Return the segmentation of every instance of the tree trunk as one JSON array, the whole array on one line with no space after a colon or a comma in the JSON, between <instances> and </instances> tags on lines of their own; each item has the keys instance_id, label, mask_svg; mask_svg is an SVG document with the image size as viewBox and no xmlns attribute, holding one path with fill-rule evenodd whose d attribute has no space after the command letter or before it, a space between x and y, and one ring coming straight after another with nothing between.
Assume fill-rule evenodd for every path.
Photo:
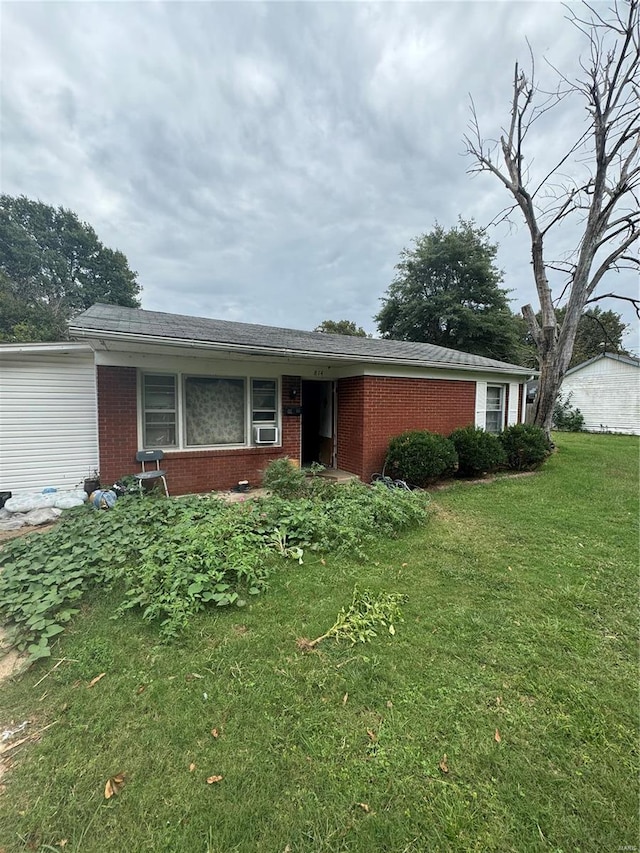
<instances>
[{"instance_id":1,"label":"tree trunk","mask_svg":"<svg viewBox=\"0 0 640 853\"><path fill-rule=\"evenodd\" d=\"M563 378L560 372L556 347L540 359L540 373L537 393L534 401L533 424L543 429L548 440L551 440L551 431L554 406Z\"/></svg>"}]
</instances>

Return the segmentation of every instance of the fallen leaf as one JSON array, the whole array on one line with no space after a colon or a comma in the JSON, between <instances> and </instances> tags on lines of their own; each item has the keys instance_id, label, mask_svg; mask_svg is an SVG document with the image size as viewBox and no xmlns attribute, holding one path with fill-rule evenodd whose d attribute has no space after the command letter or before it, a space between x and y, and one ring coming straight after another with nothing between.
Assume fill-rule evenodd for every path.
<instances>
[{"instance_id":1,"label":"fallen leaf","mask_svg":"<svg viewBox=\"0 0 640 853\"><path fill-rule=\"evenodd\" d=\"M64 838L66 839L62 839L58 842L58 846L61 846L59 847L64 848L68 843L68 839Z\"/></svg>"},{"instance_id":2,"label":"fallen leaf","mask_svg":"<svg viewBox=\"0 0 640 853\"><path fill-rule=\"evenodd\" d=\"M392 709L393 707L393 703L390 699L386 702L386 706L388 709Z\"/></svg>"},{"instance_id":3,"label":"fallen leaf","mask_svg":"<svg viewBox=\"0 0 640 853\"><path fill-rule=\"evenodd\" d=\"M502 703L502 699L499 695L497 698L496 696L496 703L499 707Z\"/></svg>"},{"instance_id":4,"label":"fallen leaf","mask_svg":"<svg viewBox=\"0 0 640 853\"><path fill-rule=\"evenodd\" d=\"M208 776L207 780L207 784L214 784L219 782L222 781L223 777L222 775L213 775L209 777Z\"/></svg>"},{"instance_id":5,"label":"fallen leaf","mask_svg":"<svg viewBox=\"0 0 640 853\"><path fill-rule=\"evenodd\" d=\"M89 684L88 683L88 688L91 688L101 680L106 674L107 673L103 672L91 680Z\"/></svg>"},{"instance_id":6,"label":"fallen leaf","mask_svg":"<svg viewBox=\"0 0 640 853\"><path fill-rule=\"evenodd\" d=\"M371 741L376 741L377 739L377 734L370 729L367 729L367 734Z\"/></svg>"},{"instance_id":7,"label":"fallen leaf","mask_svg":"<svg viewBox=\"0 0 640 853\"><path fill-rule=\"evenodd\" d=\"M196 768L196 767L195 763L190 763L189 768L189 772L193 772Z\"/></svg>"},{"instance_id":8,"label":"fallen leaf","mask_svg":"<svg viewBox=\"0 0 640 853\"><path fill-rule=\"evenodd\" d=\"M389 633L393 636L395 635L395 629L393 625L394 624L390 624L388 629Z\"/></svg>"},{"instance_id":9,"label":"fallen leaf","mask_svg":"<svg viewBox=\"0 0 640 853\"><path fill-rule=\"evenodd\" d=\"M447 756L448 755L444 754L438 765L440 770L444 773L448 773L449 769L447 761Z\"/></svg>"},{"instance_id":10,"label":"fallen leaf","mask_svg":"<svg viewBox=\"0 0 640 853\"><path fill-rule=\"evenodd\" d=\"M326 560L323 558L321 558L320 561L321 565L325 566L326 564Z\"/></svg>"},{"instance_id":11,"label":"fallen leaf","mask_svg":"<svg viewBox=\"0 0 640 853\"><path fill-rule=\"evenodd\" d=\"M500 743L502 739L498 729L496 728L495 732L494 739L497 743Z\"/></svg>"},{"instance_id":12,"label":"fallen leaf","mask_svg":"<svg viewBox=\"0 0 640 853\"><path fill-rule=\"evenodd\" d=\"M402 566L403 568L408 566L408 562L407 564L406 562L401 564L401 568Z\"/></svg>"},{"instance_id":13,"label":"fallen leaf","mask_svg":"<svg viewBox=\"0 0 640 853\"><path fill-rule=\"evenodd\" d=\"M217 739L219 736L219 732L217 728L213 728L211 731L211 734L213 738Z\"/></svg>"},{"instance_id":14,"label":"fallen leaf","mask_svg":"<svg viewBox=\"0 0 640 853\"><path fill-rule=\"evenodd\" d=\"M291 847L288 843L284 849L283 853L291 853Z\"/></svg>"},{"instance_id":15,"label":"fallen leaf","mask_svg":"<svg viewBox=\"0 0 640 853\"><path fill-rule=\"evenodd\" d=\"M125 779L125 775L121 773L106 780L104 795L107 800L118 794L124 785Z\"/></svg>"},{"instance_id":16,"label":"fallen leaf","mask_svg":"<svg viewBox=\"0 0 640 853\"><path fill-rule=\"evenodd\" d=\"M367 803L358 803L357 805L366 813L370 813L371 809Z\"/></svg>"},{"instance_id":17,"label":"fallen leaf","mask_svg":"<svg viewBox=\"0 0 640 853\"><path fill-rule=\"evenodd\" d=\"M346 692L343 697L342 702L343 705L347 705L346 704L348 700L348 692Z\"/></svg>"},{"instance_id":18,"label":"fallen leaf","mask_svg":"<svg viewBox=\"0 0 640 853\"><path fill-rule=\"evenodd\" d=\"M146 689L146 685L142 684L144 685L141 685L137 688L136 693L138 695L142 694Z\"/></svg>"}]
</instances>

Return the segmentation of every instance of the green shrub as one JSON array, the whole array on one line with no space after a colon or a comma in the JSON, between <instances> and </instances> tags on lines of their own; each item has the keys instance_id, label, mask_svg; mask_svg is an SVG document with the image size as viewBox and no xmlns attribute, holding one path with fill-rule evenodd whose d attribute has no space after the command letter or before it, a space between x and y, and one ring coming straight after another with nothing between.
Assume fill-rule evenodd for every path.
<instances>
[{"instance_id":1,"label":"green shrub","mask_svg":"<svg viewBox=\"0 0 640 853\"><path fill-rule=\"evenodd\" d=\"M510 468L518 471L535 469L543 463L551 452L551 446L542 429L536 426L528 424L517 424L507 428L499 436L507 456L507 463Z\"/></svg>"},{"instance_id":2,"label":"green shrub","mask_svg":"<svg viewBox=\"0 0 640 853\"><path fill-rule=\"evenodd\" d=\"M468 426L453 431L449 437L450 441L454 444L458 457L459 462L458 473L463 476L477 476L494 471L506 463L507 459L505 451L498 437L480 428Z\"/></svg>"},{"instance_id":3,"label":"green shrub","mask_svg":"<svg viewBox=\"0 0 640 853\"><path fill-rule=\"evenodd\" d=\"M574 408L571 404L572 392L567 395L559 394L554 405L552 425L554 429L572 432L579 432L583 430L584 426L584 418L581 412L578 408Z\"/></svg>"},{"instance_id":4,"label":"green shrub","mask_svg":"<svg viewBox=\"0 0 640 853\"><path fill-rule=\"evenodd\" d=\"M409 430L391 439L385 459L385 469L390 476L405 480L412 485L423 487L438 479L452 475L456 471L458 462L457 454L453 443L443 436L423 430Z\"/></svg>"},{"instance_id":5,"label":"green shrub","mask_svg":"<svg viewBox=\"0 0 640 853\"><path fill-rule=\"evenodd\" d=\"M287 457L283 457L271 461L265 469L263 477L263 486L277 496L287 499L302 496L306 490L306 474L301 470Z\"/></svg>"}]
</instances>

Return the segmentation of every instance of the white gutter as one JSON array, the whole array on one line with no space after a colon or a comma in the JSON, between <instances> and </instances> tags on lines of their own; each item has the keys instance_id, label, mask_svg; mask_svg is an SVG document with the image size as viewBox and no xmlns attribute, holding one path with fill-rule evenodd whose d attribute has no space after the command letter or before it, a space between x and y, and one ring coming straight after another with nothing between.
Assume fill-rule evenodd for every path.
<instances>
[{"instance_id":1,"label":"white gutter","mask_svg":"<svg viewBox=\"0 0 640 853\"><path fill-rule=\"evenodd\" d=\"M49 343L0 344L0 356L5 353L12 354L32 354L54 352L62 353L71 352L92 352L93 348L90 344L74 342L51 342Z\"/></svg>"},{"instance_id":2,"label":"white gutter","mask_svg":"<svg viewBox=\"0 0 640 853\"><path fill-rule=\"evenodd\" d=\"M342 353L326 353L313 350L302 350L227 343L206 342L192 339L168 338L161 336L126 333L95 329L91 330L70 326L70 333L81 337L140 343L214 351L231 351L241 354L279 356L288 358L323 359L347 362L378 363L446 369L460 369L477 372L488 372L529 376L533 375L531 369L515 366L496 367L488 365L471 365L453 362L429 361L421 359L400 359L386 356L362 355L353 355Z\"/></svg>"}]
</instances>

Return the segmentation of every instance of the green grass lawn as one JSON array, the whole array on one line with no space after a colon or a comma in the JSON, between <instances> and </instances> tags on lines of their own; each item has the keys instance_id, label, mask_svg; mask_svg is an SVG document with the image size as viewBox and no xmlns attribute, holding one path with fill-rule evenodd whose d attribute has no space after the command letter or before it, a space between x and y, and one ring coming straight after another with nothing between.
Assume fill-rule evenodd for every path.
<instances>
[{"instance_id":1,"label":"green grass lawn","mask_svg":"<svg viewBox=\"0 0 640 853\"><path fill-rule=\"evenodd\" d=\"M423 529L379 546L364 563L308 554L302 567L291 561L274 577L269 591L243 609L226 609L196 617L186 637L171 646L160 645L157 630L131 612L113 622L109 594L93 595L56 645L52 657L0 688L0 728L29 718L35 731L50 725L39 741L18 748L0 794L0 851L148 851L306 853L313 851L613 851L638 849L638 439L619 436L559 435L558 451L538 474L477 485L460 483L433 495L433 518ZM314 653L301 653L295 638L321 635L350 600L354 586L409 596L394 637L383 632L366 646L324 641ZM125 785L116 797L103 798L107 778L126 773ZM59 658L68 659L37 685Z\"/></svg>"}]
</instances>

